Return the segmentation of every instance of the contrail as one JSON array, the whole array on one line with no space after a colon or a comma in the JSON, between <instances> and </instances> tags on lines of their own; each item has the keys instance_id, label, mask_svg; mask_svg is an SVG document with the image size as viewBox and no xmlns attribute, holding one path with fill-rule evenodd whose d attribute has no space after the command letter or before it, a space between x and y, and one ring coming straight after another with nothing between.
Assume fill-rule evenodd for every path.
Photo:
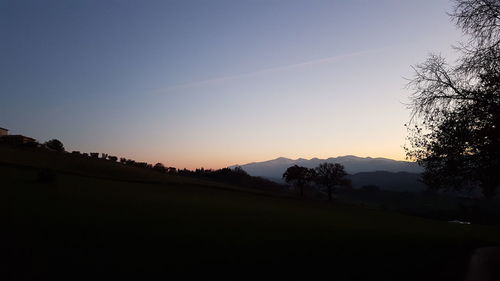
<instances>
[{"instance_id":1,"label":"contrail","mask_svg":"<svg viewBox=\"0 0 500 281\"><path fill-rule=\"evenodd\" d=\"M219 83L223 82L237 79L254 77L254 76L271 73L286 71L314 65L320 65L332 63L343 59L365 55L370 54L381 52L388 49L388 47L382 48L362 51L346 54L329 57L293 64L287 65L264 69L252 72L209 79L191 82L183 84L179 84L174 86L156 90L155 93L166 93L171 92L175 90L180 90L203 85Z\"/></svg>"}]
</instances>

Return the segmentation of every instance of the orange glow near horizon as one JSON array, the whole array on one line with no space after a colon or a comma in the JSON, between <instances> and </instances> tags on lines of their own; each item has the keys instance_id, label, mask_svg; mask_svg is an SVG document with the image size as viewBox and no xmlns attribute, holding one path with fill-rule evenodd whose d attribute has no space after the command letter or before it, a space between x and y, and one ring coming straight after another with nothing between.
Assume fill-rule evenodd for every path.
<instances>
[{"instance_id":1,"label":"orange glow near horizon","mask_svg":"<svg viewBox=\"0 0 500 281\"><path fill-rule=\"evenodd\" d=\"M148 157L141 160L153 164L160 162L168 166L172 166L181 169L185 168L191 170L199 168L212 169L218 169L236 165L242 165L255 162L261 162L275 159L281 157L283 157L295 160L300 158L309 160L313 158L326 159L349 155L352 155L360 157L385 158L401 161L407 161L403 152L400 153L371 154L364 152L360 152L358 153L325 154L318 155L310 154L301 154L303 155L295 154L271 154L268 156L263 155L261 156L249 155L245 157L231 158L224 159L220 157L211 157L195 159L190 157L183 157L182 159L178 159L174 161L169 161L167 158L161 159L154 157ZM138 159L142 159L140 156Z\"/></svg>"}]
</instances>

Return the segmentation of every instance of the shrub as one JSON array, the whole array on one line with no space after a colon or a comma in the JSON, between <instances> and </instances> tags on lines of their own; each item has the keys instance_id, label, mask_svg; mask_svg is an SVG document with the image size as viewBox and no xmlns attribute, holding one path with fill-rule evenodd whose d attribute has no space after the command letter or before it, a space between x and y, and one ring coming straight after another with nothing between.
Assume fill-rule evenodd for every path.
<instances>
[{"instance_id":1,"label":"shrub","mask_svg":"<svg viewBox=\"0 0 500 281\"><path fill-rule=\"evenodd\" d=\"M56 139L51 139L53 140L50 140L45 143L45 147L46 147L51 150L61 152L65 151L65 150L64 146L62 142Z\"/></svg>"},{"instance_id":2,"label":"shrub","mask_svg":"<svg viewBox=\"0 0 500 281\"><path fill-rule=\"evenodd\" d=\"M162 173L166 172L167 169L166 168L162 163L156 163L153 168L155 170L159 172L163 172Z\"/></svg>"},{"instance_id":3,"label":"shrub","mask_svg":"<svg viewBox=\"0 0 500 281\"><path fill-rule=\"evenodd\" d=\"M51 169L42 169L38 174L38 176L37 181L40 183L52 183L56 181L57 179L56 173Z\"/></svg>"}]
</instances>

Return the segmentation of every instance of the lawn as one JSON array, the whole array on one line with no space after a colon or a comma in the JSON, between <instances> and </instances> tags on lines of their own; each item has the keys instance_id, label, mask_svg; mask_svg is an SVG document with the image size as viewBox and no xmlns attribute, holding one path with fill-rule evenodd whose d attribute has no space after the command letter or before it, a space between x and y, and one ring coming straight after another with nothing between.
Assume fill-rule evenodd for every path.
<instances>
[{"instance_id":1,"label":"lawn","mask_svg":"<svg viewBox=\"0 0 500 281\"><path fill-rule=\"evenodd\" d=\"M113 163L93 166L84 160L79 160L84 169L58 164L68 157L56 158L51 167L48 160L32 161L26 151L21 158L0 156L1 199L3 228L1 240L3 245L2 257L7 261L0 267L11 280L96 279L167 279L180 275L184 278L241 280L263 278L322 280L462 280L470 253L478 246L500 245L500 228L491 226L453 224L341 204L302 200L286 194L276 194L205 181L140 171ZM39 171L47 165L56 170L56 181L48 183L37 182ZM103 173L112 164L114 173Z\"/></svg>"}]
</instances>

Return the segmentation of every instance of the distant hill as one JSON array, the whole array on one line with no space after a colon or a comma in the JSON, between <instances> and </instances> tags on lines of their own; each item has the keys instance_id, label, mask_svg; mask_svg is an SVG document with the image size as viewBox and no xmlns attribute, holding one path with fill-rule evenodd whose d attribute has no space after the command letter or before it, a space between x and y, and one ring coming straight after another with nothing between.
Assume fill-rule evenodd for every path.
<instances>
[{"instance_id":1,"label":"distant hill","mask_svg":"<svg viewBox=\"0 0 500 281\"><path fill-rule=\"evenodd\" d=\"M426 185L419 181L420 174L416 173L400 172L374 171L376 172L362 172L347 176L351 179L353 188L360 188L367 185L374 185L378 186L381 190L398 191L420 192L426 190Z\"/></svg>"},{"instance_id":2,"label":"distant hill","mask_svg":"<svg viewBox=\"0 0 500 281\"><path fill-rule=\"evenodd\" d=\"M348 156L334 157L326 159L313 158L308 160L301 158L295 160L282 157L272 160L232 166L233 167L239 166L252 176L258 176L270 179L279 182L283 182L282 175L289 166L297 165L312 168L316 167L322 163L338 163L342 164L350 175L354 188L359 188L364 185L376 185L385 190L402 191L421 191L426 187L418 181L419 175L424 169L414 162L400 161L384 158L359 157L350 155Z\"/></svg>"},{"instance_id":3,"label":"distant hill","mask_svg":"<svg viewBox=\"0 0 500 281\"><path fill-rule=\"evenodd\" d=\"M258 162L241 165L236 165L232 167L239 166L251 175L275 179L280 179L287 168L296 164L303 167L313 168L324 162L333 163L341 163L346 169L347 173L352 174L363 172L385 171L390 172L397 172L420 173L423 171L419 165L413 162L400 161L384 158L358 157L356 156L342 156L333 158L323 159L313 158L308 160L301 158L295 160L281 157L276 159L262 162Z\"/></svg>"}]
</instances>

